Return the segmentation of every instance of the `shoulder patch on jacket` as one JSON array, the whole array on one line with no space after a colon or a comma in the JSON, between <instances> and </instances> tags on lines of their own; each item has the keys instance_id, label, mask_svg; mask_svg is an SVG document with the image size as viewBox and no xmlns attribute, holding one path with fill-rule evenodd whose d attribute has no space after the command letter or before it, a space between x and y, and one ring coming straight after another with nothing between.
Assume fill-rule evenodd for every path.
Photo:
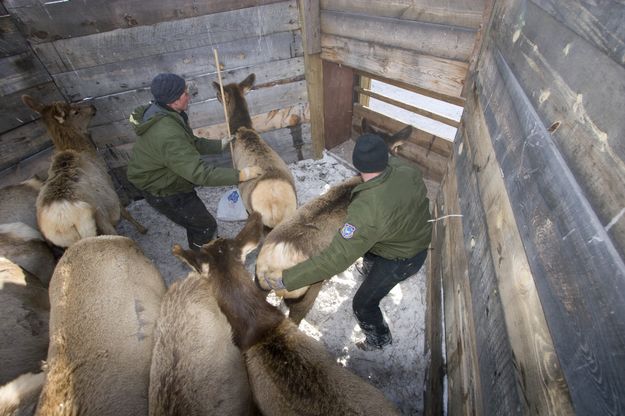
<instances>
[{"instance_id":1,"label":"shoulder patch on jacket","mask_svg":"<svg viewBox=\"0 0 625 416\"><path fill-rule=\"evenodd\" d=\"M341 236L345 239L351 239L357 229L355 226L348 223L345 223L341 229L340 232Z\"/></svg>"}]
</instances>

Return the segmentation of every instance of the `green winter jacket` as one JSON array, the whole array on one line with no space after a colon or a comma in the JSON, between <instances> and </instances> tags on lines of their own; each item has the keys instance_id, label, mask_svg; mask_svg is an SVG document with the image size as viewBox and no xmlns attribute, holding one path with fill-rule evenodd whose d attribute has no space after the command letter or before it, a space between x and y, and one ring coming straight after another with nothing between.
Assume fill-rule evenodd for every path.
<instances>
[{"instance_id":1,"label":"green winter jacket","mask_svg":"<svg viewBox=\"0 0 625 416\"><path fill-rule=\"evenodd\" d=\"M392 156L389 165L381 175L358 186L352 191L346 222L337 233L329 246L318 255L283 272L283 283L288 290L294 290L331 277L345 270L360 257L369 252L390 260L411 258L421 251L428 248L431 240L432 225L426 189L420 171L401 162Z\"/></svg>"},{"instance_id":2,"label":"green winter jacket","mask_svg":"<svg viewBox=\"0 0 625 416\"><path fill-rule=\"evenodd\" d=\"M130 182L140 189L156 196L168 196L173 194L191 192L195 186L221 186L238 184L239 174L238 170L228 168L210 167L201 160L200 154L221 153L221 141L195 137L191 129L179 113L165 109L155 104L139 106L132 114L129 119L138 136L127 169L127 175ZM144 117L147 110L149 117Z\"/></svg>"}]
</instances>

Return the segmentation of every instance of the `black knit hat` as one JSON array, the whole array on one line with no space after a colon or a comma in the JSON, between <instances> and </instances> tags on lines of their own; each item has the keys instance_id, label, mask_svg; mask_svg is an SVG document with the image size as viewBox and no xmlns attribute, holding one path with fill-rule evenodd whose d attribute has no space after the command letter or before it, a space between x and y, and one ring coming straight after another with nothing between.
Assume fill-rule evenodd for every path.
<instances>
[{"instance_id":1,"label":"black knit hat","mask_svg":"<svg viewBox=\"0 0 625 416\"><path fill-rule=\"evenodd\" d=\"M368 133L362 135L357 139L352 156L354 166L359 172L366 173L382 172L387 166L388 162L388 147L380 136Z\"/></svg>"},{"instance_id":2,"label":"black knit hat","mask_svg":"<svg viewBox=\"0 0 625 416\"><path fill-rule=\"evenodd\" d=\"M173 73L160 73L152 80L151 87L151 91L156 102L167 105L177 100L184 92L186 84L183 78Z\"/></svg>"}]
</instances>

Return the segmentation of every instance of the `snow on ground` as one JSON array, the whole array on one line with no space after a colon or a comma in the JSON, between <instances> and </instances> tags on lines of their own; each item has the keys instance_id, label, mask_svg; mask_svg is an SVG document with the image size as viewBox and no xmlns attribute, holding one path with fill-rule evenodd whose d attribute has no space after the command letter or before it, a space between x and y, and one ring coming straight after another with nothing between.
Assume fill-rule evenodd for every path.
<instances>
[{"instance_id":1,"label":"snow on ground","mask_svg":"<svg viewBox=\"0 0 625 416\"><path fill-rule=\"evenodd\" d=\"M325 283L313 308L299 327L302 331L323 343L331 355L337 358L337 362L364 378L383 391L385 395L399 407L403 415L415 415L422 414L423 379L427 365L424 355L425 315L425 267L417 274L395 287L380 304L393 334L393 344L382 351L362 352L353 343L363 337L353 315L351 303L354 294L361 282L361 276L353 265L348 270L332 278ZM129 223L122 221L118 227L120 234L128 236L136 241L161 272L168 285L188 274L188 268L171 254L171 247L175 242L187 247L186 233L184 229L172 223L142 200L131 204L127 210L150 231L144 235L139 234ZM295 180L299 204L301 205L334 185L355 174L348 162L327 153L319 160L305 160L290 165ZM198 188L198 193L212 214L216 214L218 199L233 187L206 188ZM218 234L227 238L235 236L244 225L244 221L226 222L218 220ZM246 267L253 273L257 249L247 258ZM268 300L277 305L281 302L271 295Z\"/></svg>"}]
</instances>

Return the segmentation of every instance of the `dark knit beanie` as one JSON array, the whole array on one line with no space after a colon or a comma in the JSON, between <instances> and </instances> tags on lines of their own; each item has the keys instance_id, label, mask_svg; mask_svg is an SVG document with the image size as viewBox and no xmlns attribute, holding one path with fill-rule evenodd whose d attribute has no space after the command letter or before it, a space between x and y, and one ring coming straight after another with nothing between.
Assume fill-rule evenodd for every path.
<instances>
[{"instance_id":1,"label":"dark knit beanie","mask_svg":"<svg viewBox=\"0 0 625 416\"><path fill-rule=\"evenodd\" d=\"M158 103L167 105L177 100L184 92L186 84L183 78L173 73L160 73L152 80L151 87L151 91L156 102Z\"/></svg>"},{"instance_id":2,"label":"dark knit beanie","mask_svg":"<svg viewBox=\"0 0 625 416\"><path fill-rule=\"evenodd\" d=\"M360 136L356 142L352 157L354 166L359 172L366 173L382 172L387 166L388 162L388 150L387 146L381 137L377 135L368 133Z\"/></svg>"}]
</instances>

